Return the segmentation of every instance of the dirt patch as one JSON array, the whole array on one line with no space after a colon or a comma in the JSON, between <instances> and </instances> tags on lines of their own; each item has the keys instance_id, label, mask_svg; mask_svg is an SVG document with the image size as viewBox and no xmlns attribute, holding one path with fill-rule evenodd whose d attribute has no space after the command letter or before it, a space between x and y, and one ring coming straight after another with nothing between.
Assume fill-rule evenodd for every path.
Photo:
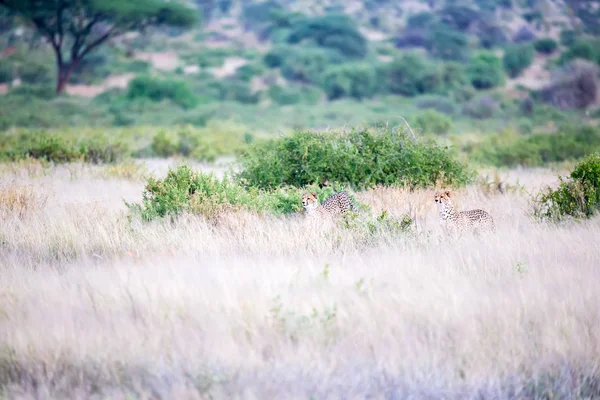
<instances>
[{"instance_id":1,"label":"dirt patch","mask_svg":"<svg viewBox=\"0 0 600 400\"><path fill-rule=\"evenodd\" d=\"M238 68L239 68L249 63L245 58L237 57L227 57L224 61L222 66L208 69L214 76L218 78L222 78L234 75Z\"/></svg>"},{"instance_id":2,"label":"dirt patch","mask_svg":"<svg viewBox=\"0 0 600 400\"><path fill-rule=\"evenodd\" d=\"M179 63L179 59L177 53L172 51L165 52L155 52L143 53L143 52L135 54L134 59L145 61L151 63L154 68L169 71L173 71L178 67Z\"/></svg>"},{"instance_id":3,"label":"dirt patch","mask_svg":"<svg viewBox=\"0 0 600 400\"><path fill-rule=\"evenodd\" d=\"M100 85L84 85L80 84L72 85L67 85L66 92L70 95L89 98L92 98L108 90L116 88L126 88L128 85L130 80L134 77L134 73L126 73L128 74L117 75L108 77Z\"/></svg>"},{"instance_id":4,"label":"dirt patch","mask_svg":"<svg viewBox=\"0 0 600 400\"><path fill-rule=\"evenodd\" d=\"M549 57L540 55L537 55L531 65L518 77L509 81L507 85L507 89L513 89L520 85L533 90L538 90L548 85L551 78L551 72L545 69L545 65Z\"/></svg>"}]
</instances>

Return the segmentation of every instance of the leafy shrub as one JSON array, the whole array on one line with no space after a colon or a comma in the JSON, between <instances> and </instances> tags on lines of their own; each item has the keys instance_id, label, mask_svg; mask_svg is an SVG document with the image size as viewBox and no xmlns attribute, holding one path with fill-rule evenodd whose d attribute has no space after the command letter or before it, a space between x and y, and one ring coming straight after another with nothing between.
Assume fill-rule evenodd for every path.
<instances>
[{"instance_id":1,"label":"leafy shrub","mask_svg":"<svg viewBox=\"0 0 600 400\"><path fill-rule=\"evenodd\" d=\"M283 87L276 85L274 85L269 88L268 92L271 99L280 105L287 105L300 103L311 104L316 104L322 96L322 92L316 88L309 86L293 86Z\"/></svg>"},{"instance_id":2,"label":"leafy shrub","mask_svg":"<svg viewBox=\"0 0 600 400\"><path fill-rule=\"evenodd\" d=\"M451 185L460 185L470 181L470 175L465 166L454 160L447 149L428 141L414 141L402 131L385 128L377 130L358 130L318 133L299 131L290 136L253 145L240 159L243 170L238 175L250 185L265 188L279 187L289 185L300 187L325 180L359 188L377 185L406 185L412 187L428 187L439 183Z\"/></svg>"},{"instance_id":3,"label":"leafy shrub","mask_svg":"<svg viewBox=\"0 0 600 400\"><path fill-rule=\"evenodd\" d=\"M449 117L443 114L432 109L430 109L423 112L419 113L416 119L416 126L420 128L422 132L427 133L431 133L441 135L448 133L452 127L452 122Z\"/></svg>"},{"instance_id":4,"label":"leafy shrub","mask_svg":"<svg viewBox=\"0 0 600 400\"><path fill-rule=\"evenodd\" d=\"M332 62L330 53L320 48L299 48L287 55L281 68L282 75L286 78L290 80L306 83L320 83L325 69Z\"/></svg>"},{"instance_id":5,"label":"leafy shrub","mask_svg":"<svg viewBox=\"0 0 600 400\"><path fill-rule=\"evenodd\" d=\"M429 37L431 54L438 58L449 60L461 61L467 58L468 44L468 39L466 35L444 24L438 24L430 30Z\"/></svg>"},{"instance_id":6,"label":"leafy shrub","mask_svg":"<svg viewBox=\"0 0 600 400\"><path fill-rule=\"evenodd\" d=\"M25 62L19 65L19 74L22 81L26 83L33 84L46 84L52 80L52 67L46 64L41 63L37 62Z\"/></svg>"},{"instance_id":7,"label":"leafy shrub","mask_svg":"<svg viewBox=\"0 0 600 400\"><path fill-rule=\"evenodd\" d=\"M500 59L492 53L482 52L472 58L468 66L467 71L473 86L478 89L487 89L503 85L504 81L504 76Z\"/></svg>"},{"instance_id":8,"label":"leafy shrub","mask_svg":"<svg viewBox=\"0 0 600 400\"><path fill-rule=\"evenodd\" d=\"M576 31L572 30L562 30L560 33L560 43L563 45L568 46L572 45L575 41L578 35Z\"/></svg>"},{"instance_id":9,"label":"leafy shrub","mask_svg":"<svg viewBox=\"0 0 600 400\"><path fill-rule=\"evenodd\" d=\"M344 97L352 97L359 100L365 97L372 97L376 92L378 86L374 69L370 66L365 64L352 64L348 63L328 68L323 79L323 87L329 99L332 100Z\"/></svg>"},{"instance_id":10,"label":"leafy shrub","mask_svg":"<svg viewBox=\"0 0 600 400\"><path fill-rule=\"evenodd\" d=\"M454 30L465 31L470 27L472 23L478 20L480 16L477 10L465 6L455 5L449 5L440 10L441 20Z\"/></svg>"},{"instance_id":11,"label":"leafy shrub","mask_svg":"<svg viewBox=\"0 0 600 400\"><path fill-rule=\"evenodd\" d=\"M198 99L184 82L165 79L158 79L147 76L138 76L129 83L127 95L130 99L145 98L155 101L161 101L167 99L184 108L194 108L198 103Z\"/></svg>"},{"instance_id":12,"label":"leafy shrub","mask_svg":"<svg viewBox=\"0 0 600 400\"><path fill-rule=\"evenodd\" d=\"M35 97L36 98L48 100L56 97L56 92L54 86L50 84L38 85L34 85L24 84L17 87L12 88L9 95L12 96Z\"/></svg>"},{"instance_id":13,"label":"leafy shrub","mask_svg":"<svg viewBox=\"0 0 600 400\"><path fill-rule=\"evenodd\" d=\"M278 46L269 51L264 57L263 61L267 67L272 68L276 68L282 66L285 60L293 53L294 53L294 49L290 46Z\"/></svg>"},{"instance_id":14,"label":"leafy shrub","mask_svg":"<svg viewBox=\"0 0 600 400\"><path fill-rule=\"evenodd\" d=\"M261 75L264 71L264 67L257 63L255 64L247 64L237 69L235 75L237 79L247 82L251 80L256 76Z\"/></svg>"},{"instance_id":15,"label":"leafy shrub","mask_svg":"<svg viewBox=\"0 0 600 400\"><path fill-rule=\"evenodd\" d=\"M542 38L535 42L534 45L536 51L543 54L551 54L557 49L558 45L556 41L554 39L550 38Z\"/></svg>"},{"instance_id":16,"label":"leafy shrub","mask_svg":"<svg viewBox=\"0 0 600 400\"><path fill-rule=\"evenodd\" d=\"M251 188L247 189L226 175L220 179L211 174L198 173L184 164L174 169L170 168L164 179L148 178L143 194L142 204L126 204L131 211L147 221L168 216L173 217L185 212L201 215L212 221L224 212L245 209L261 212L270 212L276 214L288 214L301 210L301 191L294 188L284 188L268 191ZM311 188L311 190L321 192L322 189Z\"/></svg>"},{"instance_id":17,"label":"leafy shrub","mask_svg":"<svg viewBox=\"0 0 600 400\"><path fill-rule=\"evenodd\" d=\"M66 163L78 161L83 161L96 164L103 163L114 163L122 160L130 155L130 150L126 145L118 141L111 140L103 136L93 136L77 140L65 138L59 135L36 131L27 131L23 134L6 139L0 149L0 159L16 160L24 158L32 158L57 163Z\"/></svg>"},{"instance_id":18,"label":"leafy shrub","mask_svg":"<svg viewBox=\"0 0 600 400\"><path fill-rule=\"evenodd\" d=\"M300 20L293 27L288 40L292 44L306 40L310 40L320 46L336 50L341 54L348 58L364 58L367 53L367 41L357 28L353 20L344 15L327 15L323 16L317 16Z\"/></svg>"},{"instance_id":19,"label":"leafy shrub","mask_svg":"<svg viewBox=\"0 0 600 400\"><path fill-rule=\"evenodd\" d=\"M406 24L408 29L419 29L428 26L431 22L435 21L435 15L431 13L427 12L419 12L408 17Z\"/></svg>"},{"instance_id":20,"label":"leafy shrub","mask_svg":"<svg viewBox=\"0 0 600 400\"><path fill-rule=\"evenodd\" d=\"M541 166L549 163L560 162L568 160L580 159L591 152L600 151L600 129L588 127L573 131L565 131L554 134L534 134L526 137L520 136L512 131L506 131L489 137L483 142L471 149L471 158L482 163L498 166Z\"/></svg>"},{"instance_id":21,"label":"leafy shrub","mask_svg":"<svg viewBox=\"0 0 600 400\"><path fill-rule=\"evenodd\" d=\"M499 108L498 104L491 96L483 95L474 98L467 102L463 107L463 114L476 119L488 119L493 117Z\"/></svg>"},{"instance_id":22,"label":"leafy shrub","mask_svg":"<svg viewBox=\"0 0 600 400\"><path fill-rule=\"evenodd\" d=\"M561 56L559 61L563 64L575 59L582 59L591 61L600 64L600 40L596 39L581 38L577 38Z\"/></svg>"},{"instance_id":23,"label":"leafy shrub","mask_svg":"<svg viewBox=\"0 0 600 400\"><path fill-rule=\"evenodd\" d=\"M263 24L267 23L271 21L276 12L282 8L277 2L273 1L266 1L261 3L248 3L243 9L243 17L250 26L254 26Z\"/></svg>"},{"instance_id":24,"label":"leafy shrub","mask_svg":"<svg viewBox=\"0 0 600 400\"><path fill-rule=\"evenodd\" d=\"M13 79L13 65L5 60L0 60L0 83L7 83L12 81Z\"/></svg>"},{"instance_id":25,"label":"leafy shrub","mask_svg":"<svg viewBox=\"0 0 600 400\"><path fill-rule=\"evenodd\" d=\"M160 131L153 137L151 147L154 154L160 157L169 157L175 155L177 151L177 145L172 138L169 137L165 131Z\"/></svg>"},{"instance_id":26,"label":"leafy shrub","mask_svg":"<svg viewBox=\"0 0 600 400\"><path fill-rule=\"evenodd\" d=\"M507 48L503 58L503 64L505 69L510 76L514 78L521 74L521 72L531 65L534 57L534 47L529 44L524 44L520 45L514 45Z\"/></svg>"},{"instance_id":27,"label":"leafy shrub","mask_svg":"<svg viewBox=\"0 0 600 400\"><path fill-rule=\"evenodd\" d=\"M407 53L396 59L389 64L385 64L381 67L381 71L378 75L382 77L382 84L385 89L394 94L398 94L408 96L414 96L418 94L431 93L436 91L442 87L442 78L439 70L436 65L423 57L415 53Z\"/></svg>"},{"instance_id":28,"label":"leafy shrub","mask_svg":"<svg viewBox=\"0 0 600 400\"><path fill-rule=\"evenodd\" d=\"M450 115L455 113L456 109L455 103L445 97L439 96L423 96L416 101L417 108L422 109L431 109L436 111L440 113L448 114Z\"/></svg>"},{"instance_id":29,"label":"leafy shrub","mask_svg":"<svg viewBox=\"0 0 600 400\"><path fill-rule=\"evenodd\" d=\"M553 190L549 188L539 194L535 208L535 215L542 218L546 218L557 221L567 217L580 218L593 216L600 207L600 153L596 153L588 156L576 165L569 178L565 179L561 178L561 182L558 188Z\"/></svg>"}]
</instances>

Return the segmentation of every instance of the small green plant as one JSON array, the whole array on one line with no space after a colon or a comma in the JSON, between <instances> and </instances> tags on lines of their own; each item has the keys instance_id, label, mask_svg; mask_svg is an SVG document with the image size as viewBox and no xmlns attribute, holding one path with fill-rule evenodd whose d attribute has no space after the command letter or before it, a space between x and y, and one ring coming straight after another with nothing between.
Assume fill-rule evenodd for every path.
<instances>
[{"instance_id":1,"label":"small green plant","mask_svg":"<svg viewBox=\"0 0 600 400\"><path fill-rule=\"evenodd\" d=\"M504 68L511 77L518 77L525 69L531 65L535 54L535 48L530 44L522 44L509 47L506 50L503 59Z\"/></svg>"},{"instance_id":2,"label":"small green plant","mask_svg":"<svg viewBox=\"0 0 600 400\"><path fill-rule=\"evenodd\" d=\"M177 151L177 145L172 138L169 137L165 131L160 131L153 137L151 146L154 154L160 157L169 157L174 155Z\"/></svg>"},{"instance_id":3,"label":"small green plant","mask_svg":"<svg viewBox=\"0 0 600 400\"><path fill-rule=\"evenodd\" d=\"M544 38L540 39L534 43L534 47L537 52L544 54L551 54L557 49L558 45L558 44L554 39L550 38Z\"/></svg>"},{"instance_id":4,"label":"small green plant","mask_svg":"<svg viewBox=\"0 0 600 400\"><path fill-rule=\"evenodd\" d=\"M600 153L596 153L587 157L577 164L569 177L565 179L561 178L561 182L558 188L554 189L549 188L539 194L534 207L534 214L543 219L548 219L556 221L569 217L574 218L588 218L595 214L600 208Z\"/></svg>"},{"instance_id":5,"label":"small green plant","mask_svg":"<svg viewBox=\"0 0 600 400\"><path fill-rule=\"evenodd\" d=\"M418 114L416 121L416 126L421 129L422 133L432 133L438 135L443 135L449 132L452 127L452 123L450 118L443 114L432 109L428 109Z\"/></svg>"},{"instance_id":6,"label":"small green plant","mask_svg":"<svg viewBox=\"0 0 600 400\"><path fill-rule=\"evenodd\" d=\"M487 89L500 86L504 83L504 75L502 67L502 63L498 57L492 53L486 52L481 52L471 60L467 68L467 72L470 78L472 85L477 89Z\"/></svg>"},{"instance_id":7,"label":"small green plant","mask_svg":"<svg viewBox=\"0 0 600 400\"><path fill-rule=\"evenodd\" d=\"M145 98L155 101L169 100L178 105L187 109L195 107L198 103L198 99L195 95L184 82L180 81L164 79L159 79L148 76L138 76L129 83L127 95L130 99Z\"/></svg>"}]
</instances>

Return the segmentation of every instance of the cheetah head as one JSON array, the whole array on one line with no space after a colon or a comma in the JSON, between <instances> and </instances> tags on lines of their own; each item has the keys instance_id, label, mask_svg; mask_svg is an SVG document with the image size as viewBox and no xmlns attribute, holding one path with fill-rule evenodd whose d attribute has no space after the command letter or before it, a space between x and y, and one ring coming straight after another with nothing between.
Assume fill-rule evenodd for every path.
<instances>
[{"instance_id":1,"label":"cheetah head","mask_svg":"<svg viewBox=\"0 0 600 400\"><path fill-rule=\"evenodd\" d=\"M318 207L319 203L317 198L317 194L314 192L312 193L307 193L303 194L302 199L302 205L307 211L312 210Z\"/></svg>"},{"instance_id":2,"label":"cheetah head","mask_svg":"<svg viewBox=\"0 0 600 400\"><path fill-rule=\"evenodd\" d=\"M443 192L439 192L435 194L434 199L439 208L442 209L449 205L451 205L451 198L450 200L451 194L449 190Z\"/></svg>"}]
</instances>

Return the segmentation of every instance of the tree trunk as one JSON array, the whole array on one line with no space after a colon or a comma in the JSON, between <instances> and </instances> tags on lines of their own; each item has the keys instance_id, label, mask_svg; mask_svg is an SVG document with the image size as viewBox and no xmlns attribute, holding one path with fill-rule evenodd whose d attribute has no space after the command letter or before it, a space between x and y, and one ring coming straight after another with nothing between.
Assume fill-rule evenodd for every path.
<instances>
[{"instance_id":1,"label":"tree trunk","mask_svg":"<svg viewBox=\"0 0 600 400\"><path fill-rule=\"evenodd\" d=\"M70 63L66 63L58 64L57 82L56 89L56 94L59 95L64 92L69 79L76 64L76 62L74 61Z\"/></svg>"}]
</instances>

